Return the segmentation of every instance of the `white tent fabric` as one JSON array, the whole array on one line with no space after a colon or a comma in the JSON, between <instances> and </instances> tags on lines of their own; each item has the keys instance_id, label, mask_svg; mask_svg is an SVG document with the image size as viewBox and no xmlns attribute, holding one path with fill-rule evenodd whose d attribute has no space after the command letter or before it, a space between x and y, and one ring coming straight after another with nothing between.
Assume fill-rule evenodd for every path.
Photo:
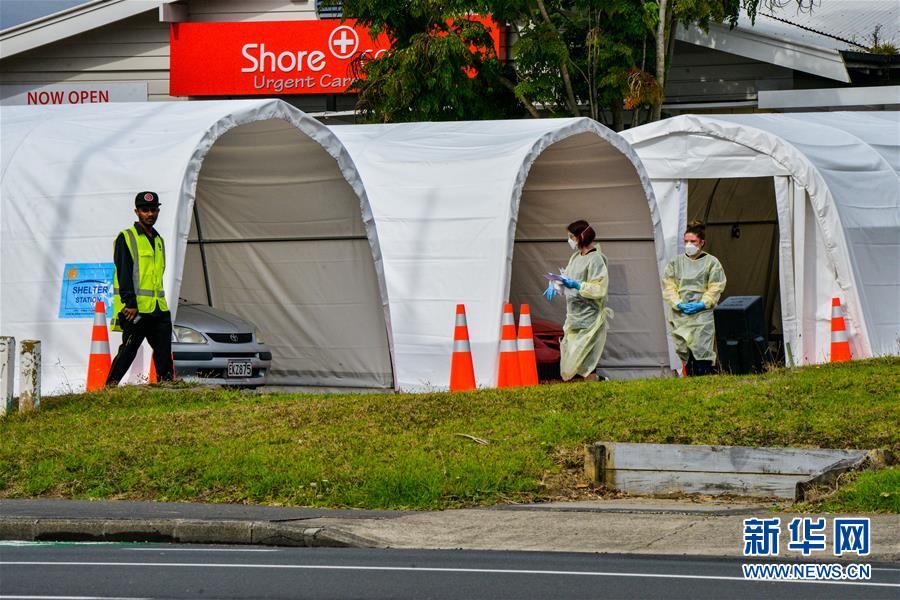
<instances>
[{"instance_id":1,"label":"white tent fabric","mask_svg":"<svg viewBox=\"0 0 900 600\"><path fill-rule=\"evenodd\" d=\"M83 389L90 344L91 318L59 318L58 301L69 264L110 263L114 234L131 223L135 191L149 189L159 193L164 207L156 227L167 241L166 294L208 302L255 322L270 338L275 383L431 389L447 388L455 303L467 304L478 384L494 385L503 301L530 302L538 315L562 323L563 304L546 305L540 296L545 272L566 264L565 224L582 217L592 222L611 267L611 304L616 310L602 367L624 376L665 374L667 366L665 329L656 263L661 260L661 231L649 182L634 152L619 136L587 119L341 127L331 130L281 101L262 100L43 107L4 107L0 215L0 334L43 341L43 392L50 394ZM147 355L130 374L135 381L150 367Z\"/></svg>"},{"instance_id":2,"label":"white tent fabric","mask_svg":"<svg viewBox=\"0 0 900 600\"><path fill-rule=\"evenodd\" d=\"M46 107L2 107L2 202L0 206L0 333L43 342L43 392L54 393L83 389L90 345L91 318L57 319L64 268L67 264L110 263L114 235L134 221L133 200L136 191L150 189L160 194L163 207L156 227L167 242L166 292L175 299L183 288L200 301L206 300L198 248L194 214L206 227L208 268L215 305L248 318L266 332L274 355L272 377L276 382L393 387L383 288L375 275L372 248L378 249L375 229L362 227L367 204L362 183L345 149L325 126L279 100L147 103ZM149 353L133 367L132 382L149 369ZM119 335L110 336L114 353Z\"/></svg>"},{"instance_id":3,"label":"white tent fabric","mask_svg":"<svg viewBox=\"0 0 900 600\"><path fill-rule=\"evenodd\" d=\"M686 212L687 179L774 176L778 217L781 308L785 341L793 346L795 361L803 364L827 361L830 350L831 297L840 296L847 309L852 349L855 357L897 354L900 318L900 113L892 112L814 113L682 116L635 128L622 134L635 148L651 177L663 224L665 242L664 263L679 253Z\"/></svg>"},{"instance_id":4,"label":"white tent fabric","mask_svg":"<svg viewBox=\"0 0 900 600\"><path fill-rule=\"evenodd\" d=\"M613 376L659 375L668 369L667 349L659 279L655 267L661 234L650 185L634 152L618 135L586 118L506 121L343 126L331 128L348 150L362 177L379 235L380 255L375 266L383 271L390 307L396 371L401 389L420 389L446 386L451 360L450 338L456 303L466 304L477 384L490 386L495 384L502 304L528 302L535 317L563 323L564 303L548 304L540 295L547 283L542 275L565 265L571 252L565 242L567 224L581 217L594 224L601 248L610 261L610 304L616 311L601 366Z\"/></svg>"}]
</instances>

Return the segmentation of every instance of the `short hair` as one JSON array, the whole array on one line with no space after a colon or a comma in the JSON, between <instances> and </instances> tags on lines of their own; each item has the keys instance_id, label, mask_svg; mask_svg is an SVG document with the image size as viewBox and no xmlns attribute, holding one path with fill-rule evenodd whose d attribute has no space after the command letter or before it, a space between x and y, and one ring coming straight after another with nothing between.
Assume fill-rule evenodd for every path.
<instances>
[{"instance_id":1,"label":"short hair","mask_svg":"<svg viewBox=\"0 0 900 600\"><path fill-rule=\"evenodd\" d=\"M689 234L688 233L696 235L700 240L705 241L705 234L706 224L701 220L693 220L688 225L685 231L685 234Z\"/></svg>"},{"instance_id":2,"label":"short hair","mask_svg":"<svg viewBox=\"0 0 900 600\"><path fill-rule=\"evenodd\" d=\"M594 230L586 220L578 220L568 225L567 230L575 236L577 245L580 248L585 248L591 244L595 239L596 235Z\"/></svg>"}]
</instances>

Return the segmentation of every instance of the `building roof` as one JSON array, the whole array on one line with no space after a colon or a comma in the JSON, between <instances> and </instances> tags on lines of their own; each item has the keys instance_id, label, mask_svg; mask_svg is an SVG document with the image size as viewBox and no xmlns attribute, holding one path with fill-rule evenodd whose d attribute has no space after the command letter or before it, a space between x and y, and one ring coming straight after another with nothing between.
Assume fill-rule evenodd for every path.
<instances>
[{"instance_id":1,"label":"building roof","mask_svg":"<svg viewBox=\"0 0 900 600\"><path fill-rule=\"evenodd\" d=\"M155 9L174 0L94 0L40 18L5 29L0 32L0 56L6 58L51 43Z\"/></svg>"},{"instance_id":2,"label":"building roof","mask_svg":"<svg viewBox=\"0 0 900 600\"><path fill-rule=\"evenodd\" d=\"M751 27L760 32L771 35L784 36L793 41L841 50L857 50L872 47L872 35L878 27L880 41L900 45L900 4L894 0L828 0L817 4L810 10L798 10L795 4L791 3L780 9L763 11L759 14L754 25L744 16L738 26L745 29Z\"/></svg>"},{"instance_id":3,"label":"building roof","mask_svg":"<svg viewBox=\"0 0 900 600\"><path fill-rule=\"evenodd\" d=\"M872 36L878 27L879 42L900 45L900 4L895 0L817 0L811 9L799 9L793 1L785 3L784 7L761 10L754 22L742 14L734 30L725 25L712 24L707 34L696 28L678 29L678 40L844 82L850 81L840 50L865 50L873 44Z\"/></svg>"},{"instance_id":4,"label":"building roof","mask_svg":"<svg viewBox=\"0 0 900 600\"><path fill-rule=\"evenodd\" d=\"M679 27L676 34L677 39L694 45L732 54L846 83L851 81L842 57L837 49L816 45L805 41L793 40L788 36L765 32L754 27L740 25L734 29L722 24L711 24L707 33L694 26L687 28Z\"/></svg>"}]
</instances>

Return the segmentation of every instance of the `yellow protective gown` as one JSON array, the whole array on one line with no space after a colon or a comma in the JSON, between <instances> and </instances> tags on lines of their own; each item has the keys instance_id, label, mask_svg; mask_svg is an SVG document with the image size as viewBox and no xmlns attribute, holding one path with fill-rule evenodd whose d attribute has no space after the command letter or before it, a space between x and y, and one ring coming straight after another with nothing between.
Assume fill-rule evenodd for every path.
<instances>
[{"instance_id":1,"label":"yellow protective gown","mask_svg":"<svg viewBox=\"0 0 900 600\"><path fill-rule=\"evenodd\" d=\"M701 253L698 258L692 259L683 254L672 260L665 269L663 281L663 298L669 306L668 322L677 354L682 361L688 361L690 351L696 360L716 361L714 316L712 309L717 303L726 285L726 277L720 262L712 255ZM707 309L688 316L676 308L676 304L702 301Z\"/></svg>"},{"instance_id":2,"label":"yellow protective gown","mask_svg":"<svg viewBox=\"0 0 900 600\"><path fill-rule=\"evenodd\" d=\"M565 276L582 282L580 290L566 289L567 315L564 325L564 336L560 345L561 358L560 369L562 379L567 381L578 375L583 377L595 372L607 338L609 320L613 315L612 310L607 307L608 289L608 278L607 261L598 248L583 256L578 251L573 254L565 270Z\"/></svg>"}]
</instances>

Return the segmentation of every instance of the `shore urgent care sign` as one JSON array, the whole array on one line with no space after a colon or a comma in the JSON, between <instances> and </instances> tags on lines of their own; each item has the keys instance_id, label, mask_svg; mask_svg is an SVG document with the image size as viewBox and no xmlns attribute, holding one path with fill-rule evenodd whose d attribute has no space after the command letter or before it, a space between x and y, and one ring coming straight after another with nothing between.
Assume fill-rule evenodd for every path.
<instances>
[{"instance_id":1,"label":"shore urgent care sign","mask_svg":"<svg viewBox=\"0 0 900 600\"><path fill-rule=\"evenodd\" d=\"M354 79L351 66L356 57L378 57L390 47L389 39L383 34L372 40L367 28L356 26L353 21L324 20L281 22L173 23L170 30L170 96L198 96L344 93ZM492 21L485 19L484 23L491 28L496 49L500 47L498 28Z\"/></svg>"}]
</instances>

